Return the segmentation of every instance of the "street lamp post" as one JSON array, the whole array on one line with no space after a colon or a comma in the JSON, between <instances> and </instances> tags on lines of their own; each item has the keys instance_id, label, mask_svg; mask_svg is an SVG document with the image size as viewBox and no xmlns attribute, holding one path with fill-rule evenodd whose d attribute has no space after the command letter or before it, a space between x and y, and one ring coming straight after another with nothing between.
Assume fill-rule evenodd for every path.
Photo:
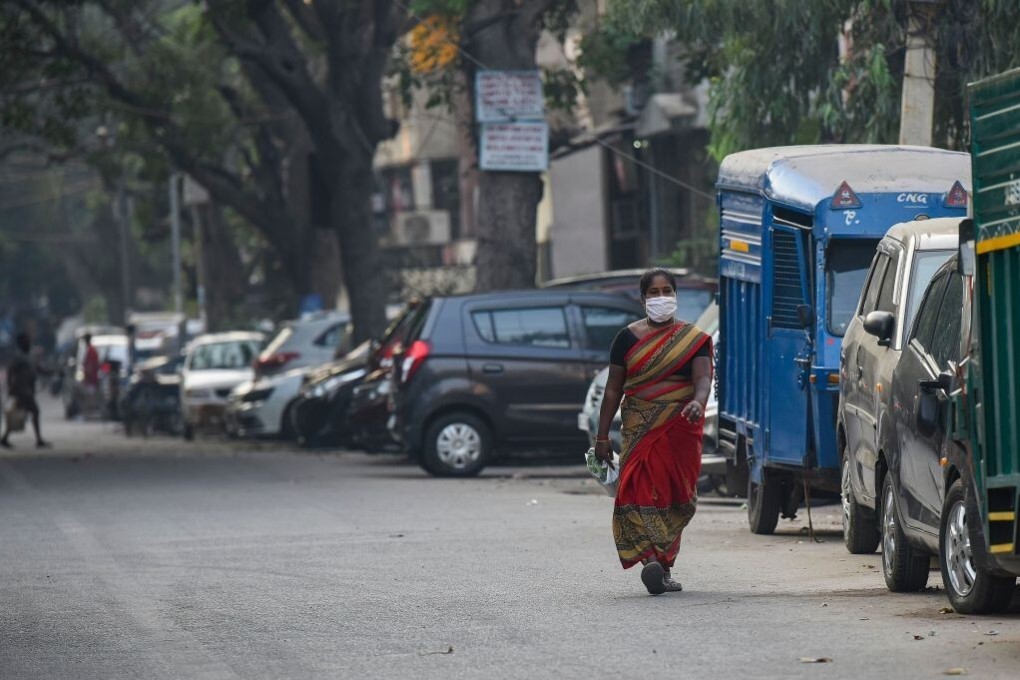
<instances>
[{"instance_id":1,"label":"street lamp post","mask_svg":"<svg viewBox=\"0 0 1020 680\"><path fill-rule=\"evenodd\" d=\"M171 173L169 180L169 195L172 247L173 287L174 303L174 311L179 315L183 313L183 298L181 268L181 233L179 195L179 177L178 173Z\"/></svg>"}]
</instances>

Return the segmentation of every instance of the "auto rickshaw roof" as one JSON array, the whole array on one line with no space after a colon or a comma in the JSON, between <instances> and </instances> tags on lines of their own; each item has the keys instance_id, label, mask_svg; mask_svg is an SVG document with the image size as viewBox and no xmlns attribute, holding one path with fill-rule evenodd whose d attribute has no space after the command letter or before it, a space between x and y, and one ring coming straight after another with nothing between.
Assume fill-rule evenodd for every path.
<instances>
[{"instance_id":1,"label":"auto rickshaw roof","mask_svg":"<svg viewBox=\"0 0 1020 680\"><path fill-rule=\"evenodd\" d=\"M857 194L893 192L947 193L955 181L960 181L967 191L971 191L970 154L926 147L883 145L840 145L836 144L763 148L731 154L724 159L720 167L717 188L758 192L774 201L813 212L820 202L830 199L845 180Z\"/></svg>"}]
</instances>

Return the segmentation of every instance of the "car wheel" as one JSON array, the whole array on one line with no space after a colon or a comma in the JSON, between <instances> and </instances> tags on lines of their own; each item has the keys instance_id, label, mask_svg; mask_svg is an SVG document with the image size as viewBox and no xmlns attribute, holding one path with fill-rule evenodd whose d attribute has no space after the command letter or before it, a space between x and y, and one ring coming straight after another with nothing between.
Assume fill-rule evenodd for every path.
<instances>
[{"instance_id":1,"label":"car wheel","mask_svg":"<svg viewBox=\"0 0 1020 680\"><path fill-rule=\"evenodd\" d=\"M849 459L844 457L841 472L841 493L844 543L848 551L852 554L871 554L875 552L881 539L875 514L868 511L857 503L853 494Z\"/></svg>"},{"instance_id":2,"label":"car wheel","mask_svg":"<svg viewBox=\"0 0 1020 680\"><path fill-rule=\"evenodd\" d=\"M167 416L165 422L165 426L168 433L173 436L181 436L184 431L183 416L179 413L172 413ZM152 429L152 421L150 417L149 427L150 433Z\"/></svg>"},{"instance_id":3,"label":"car wheel","mask_svg":"<svg viewBox=\"0 0 1020 680\"><path fill-rule=\"evenodd\" d=\"M471 414L458 412L442 416L430 425L427 431L420 463L424 469L435 476L452 477L468 477L478 475L489 461L492 451L492 437L488 427L481 419Z\"/></svg>"},{"instance_id":4,"label":"car wheel","mask_svg":"<svg viewBox=\"0 0 1020 680\"><path fill-rule=\"evenodd\" d=\"M747 499L749 527L753 534L768 535L772 534L777 526L782 504L782 486L774 479L769 479L768 470L762 470L762 482L758 485L749 475Z\"/></svg>"},{"instance_id":5,"label":"car wheel","mask_svg":"<svg viewBox=\"0 0 1020 680\"><path fill-rule=\"evenodd\" d=\"M956 612L963 614L981 614L1003 612L1009 608L1017 579L1009 577L998 577L977 569L973 561L969 532L967 528L967 516L963 481L958 479L950 488L943 506L940 529L940 563L943 582L951 604Z\"/></svg>"},{"instance_id":6,"label":"car wheel","mask_svg":"<svg viewBox=\"0 0 1020 680\"><path fill-rule=\"evenodd\" d=\"M882 555L883 571L887 587L891 592L912 592L922 590L927 583L929 570L930 556L914 547L907 542L895 501L895 484L891 470L885 477L883 482L881 523L882 527Z\"/></svg>"}]
</instances>

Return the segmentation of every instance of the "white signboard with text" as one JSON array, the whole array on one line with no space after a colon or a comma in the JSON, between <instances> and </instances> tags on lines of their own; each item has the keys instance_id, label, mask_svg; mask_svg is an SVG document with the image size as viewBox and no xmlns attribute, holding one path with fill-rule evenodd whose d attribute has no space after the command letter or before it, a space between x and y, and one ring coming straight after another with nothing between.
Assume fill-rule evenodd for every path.
<instances>
[{"instance_id":1,"label":"white signboard with text","mask_svg":"<svg viewBox=\"0 0 1020 680\"><path fill-rule=\"evenodd\" d=\"M545 113L543 88L539 70L481 70L476 72L475 87L475 107L476 121L480 123L508 122L524 120L543 120Z\"/></svg>"},{"instance_id":2,"label":"white signboard with text","mask_svg":"<svg viewBox=\"0 0 1020 680\"><path fill-rule=\"evenodd\" d=\"M481 170L492 171L541 172L548 168L548 123L543 122L488 123L481 126L479 158Z\"/></svg>"}]
</instances>

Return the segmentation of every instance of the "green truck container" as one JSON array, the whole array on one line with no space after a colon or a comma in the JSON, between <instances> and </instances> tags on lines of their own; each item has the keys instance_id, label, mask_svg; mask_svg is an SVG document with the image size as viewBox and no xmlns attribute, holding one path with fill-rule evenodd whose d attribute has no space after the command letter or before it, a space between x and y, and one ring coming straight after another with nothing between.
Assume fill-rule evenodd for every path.
<instances>
[{"instance_id":1,"label":"green truck container","mask_svg":"<svg viewBox=\"0 0 1020 680\"><path fill-rule=\"evenodd\" d=\"M964 364L965 389L955 397L957 438L970 452L967 524L974 569L1008 579L1020 575L1020 559L1017 514L1020 489L1020 68L969 85L972 142L973 220L961 227L961 269L973 277L970 351Z\"/></svg>"}]
</instances>

